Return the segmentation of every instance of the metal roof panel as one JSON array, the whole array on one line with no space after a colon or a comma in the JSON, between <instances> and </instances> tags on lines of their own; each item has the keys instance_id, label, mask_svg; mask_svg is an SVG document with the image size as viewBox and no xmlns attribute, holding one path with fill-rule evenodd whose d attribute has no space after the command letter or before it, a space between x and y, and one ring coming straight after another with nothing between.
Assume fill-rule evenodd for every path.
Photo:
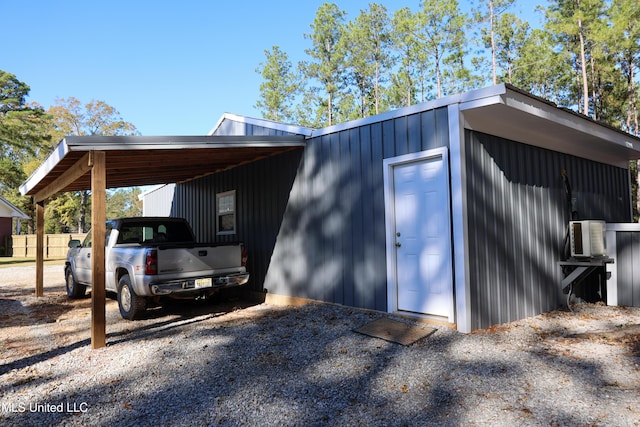
<instances>
[{"instance_id":1,"label":"metal roof panel","mask_svg":"<svg viewBox=\"0 0 640 427\"><path fill-rule=\"evenodd\" d=\"M106 155L106 172L107 188L112 188L183 182L214 173L305 146L304 136L121 136L72 136L64 138L52 153L25 183L20 186L20 192L24 195L35 195L51 185L88 152L93 151L104 151ZM72 191L87 190L91 188L90 172L87 172L72 182L65 185L58 191Z\"/></svg>"}]
</instances>

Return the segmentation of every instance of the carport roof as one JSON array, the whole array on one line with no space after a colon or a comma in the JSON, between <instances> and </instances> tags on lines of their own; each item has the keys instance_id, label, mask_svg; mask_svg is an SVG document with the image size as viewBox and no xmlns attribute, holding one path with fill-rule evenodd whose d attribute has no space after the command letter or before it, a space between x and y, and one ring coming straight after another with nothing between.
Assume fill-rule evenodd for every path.
<instances>
[{"instance_id":1,"label":"carport roof","mask_svg":"<svg viewBox=\"0 0 640 427\"><path fill-rule=\"evenodd\" d=\"M34 196L37 201L46 199L57 192L87 190L91 189L91 151L103 151L106 155L106 187L112 188L184 182L199 177L214 173L305 146L305 137L300 135L256 136L209 136L71 136L64 138L46 160L20 188L21 194Z\"/></svg>"}]
</instances>

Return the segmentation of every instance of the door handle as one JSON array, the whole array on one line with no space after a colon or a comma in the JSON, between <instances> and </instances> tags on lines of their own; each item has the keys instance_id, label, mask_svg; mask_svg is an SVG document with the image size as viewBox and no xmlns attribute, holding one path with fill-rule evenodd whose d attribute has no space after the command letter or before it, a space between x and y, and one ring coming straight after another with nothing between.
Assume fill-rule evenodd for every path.
<instances>
[{"instance_id":1,"label":"door handle","mask_svg":"<svg viewBox=\"0 0 640 427\"><path fill-rule=\"evenodd\" d=\"M400 242L396 242L395 245L397 248L401 247L401 243Z\"/></svg>"},{"instance_id":2,"label":"door handle","mask_svg":"<svg viewBox=\"0 0 640 427\"><path fill-rule=\"evenodd\" d=\"M91 252L87 253L87 258L90 258L91 256Z\"/></svg>"}]
</instances>

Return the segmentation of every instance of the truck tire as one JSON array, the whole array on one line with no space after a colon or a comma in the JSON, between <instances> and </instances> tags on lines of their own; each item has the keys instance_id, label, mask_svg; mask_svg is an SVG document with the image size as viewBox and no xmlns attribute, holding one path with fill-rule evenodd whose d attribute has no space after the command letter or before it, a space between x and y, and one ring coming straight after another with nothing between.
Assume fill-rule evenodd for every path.
<instances>
[{"instance_id":1,"label":"truck tire","mask_svg":"<svg viewBox=\"0 0 640 427\"><path fill-rule=\"evenodd\" d=\"M67 295L70 299L75 299L84 298L86 290L86 285L79 284L75 279L70 267L65 270L65 284Z\"/></svg>"},{"instance_id":2,"label":"truck tire","mask_svg":"<svg viewBox=\"0 0 640 427\"><path fill-rule=\"evenodd\" d=\"M129 275L124 274L118 281L118 286L117 299L120 313L123 318L129 320L134 320L139 318L146 309L146 298L139 296L134 292Z\"/></svg>"}]
</instances>

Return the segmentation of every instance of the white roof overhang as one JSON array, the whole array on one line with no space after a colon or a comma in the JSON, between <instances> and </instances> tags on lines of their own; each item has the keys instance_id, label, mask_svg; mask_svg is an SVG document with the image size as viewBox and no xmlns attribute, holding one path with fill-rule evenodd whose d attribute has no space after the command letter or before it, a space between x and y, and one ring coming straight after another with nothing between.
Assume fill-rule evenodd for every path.
<instances>
[{"instance_id":1,"label":"white roof overhang","mask_svg":"<svg viewBox=\"0 0 640 427\"><path fill-rule=\"evenodd\" d=\"M22 219L30 219L30 217L24 213L14 205L7 200L0 196L0 217L6 217Z\"/></svg>"},{"instance_id":2,"label":"white roof overhang","mask_svg":"<svg viewBox=\"0 0 640 427\"><path fill-rule=\"evenodd\" d=\"M629 167L629 160L640 159L640 139L612 127L595 121L586 116L558 107L554 104L521 91L511 86L503 84L470 92L468 96L462 95L459 102L465 128L501 137L507 139L625 168Z\"/></svg>"}]
</instances>

